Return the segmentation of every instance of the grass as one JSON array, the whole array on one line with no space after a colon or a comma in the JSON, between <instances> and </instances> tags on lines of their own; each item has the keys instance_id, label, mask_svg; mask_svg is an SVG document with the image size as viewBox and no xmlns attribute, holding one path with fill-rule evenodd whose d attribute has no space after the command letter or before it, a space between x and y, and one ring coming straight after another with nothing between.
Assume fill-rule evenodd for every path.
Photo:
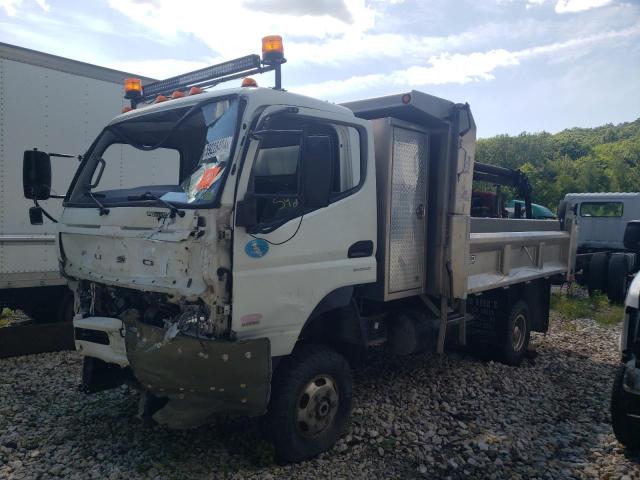
<instances>
[{"instance_id":1,"label":"grass","mask_svg":"<svg viewBox=\"0 0 640 480\"><path fill-rule=\"evenodd\" d=\"M588 318L592 319L601 326L608 327L616 325L622 321L624 312L624 307L620 305L615 305L610 303L604 294L597 292L591 297L582 296L577 292L570 288L568 292L552 293L551 300L551 309L555 311L563 317L572 320L580 318Z\"/></svg>"},{"instance_id":2,"label":"grass","mask_svg":"<svg viewBox=\"0 0 640 480\"><path fill-rule=\"evenodd\" d=\"M0 328L7 326L11 323L11 322L10 318L13 313L10 309L5 308L1 308L3 309L0 309Z\"/></svg>"}]
</instances>

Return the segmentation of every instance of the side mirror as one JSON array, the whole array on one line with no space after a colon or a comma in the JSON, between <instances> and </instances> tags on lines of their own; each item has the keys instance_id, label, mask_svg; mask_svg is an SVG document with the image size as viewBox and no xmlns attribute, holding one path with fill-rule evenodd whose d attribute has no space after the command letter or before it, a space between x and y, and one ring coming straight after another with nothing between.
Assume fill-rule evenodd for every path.
<instances>
[{"instance_id":1,"label":"side mirror","mask_svg":"<svg viewBox=\"0 0 640 480\"><path fill-rule=\"evenodd\" d=\"M42 225L43 223L43 211L41 207L36 206L29 208L29 217L31 225Z\"/></svg>"},{"instance_id":2,"label":"side mirror","mask_svg":"<svg viewBox=\"0 0 640 480\"><path fill-rule=\"evenodd\" d=\"M322 208L328 206L331 190L332 170L334 151L331 137L327 135L311 135L304 138L302 156L304 208Z\"/></svg>"},{"instance_id":3,"label":"side mirror","mask_svg":"<svg viewBox=\"0 0 640 480\"><path fill-rule=\"evenodd\" d=\"M236 227L237 226L245 227L250 234L252 230L257 224L257 198L250 193L247 193L244 199L237 202L235 218Z\"/></svg>"},{"instance_id":4,"label":"side mirror","mask_svg":"<svg viewBox=\"0 0 640 480\"><path fill-rule=\"evenodd\" d=\"M46 200L50 198L51 188L51 167L50 156L46 153L35 149L25 151L23 158L23 187L24 197L28 199L39 200Z\"/></svg>"}]
</instances>

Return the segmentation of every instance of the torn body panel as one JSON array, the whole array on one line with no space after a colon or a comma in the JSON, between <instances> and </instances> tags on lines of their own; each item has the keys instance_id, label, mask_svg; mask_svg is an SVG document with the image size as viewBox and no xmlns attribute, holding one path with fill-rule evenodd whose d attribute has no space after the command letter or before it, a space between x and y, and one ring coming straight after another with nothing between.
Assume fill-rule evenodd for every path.
<instances>
[{"instance_id":1,"label":"torn body panel","mask_svg":"<svg viewBox=\"0 0 640 480\"><path fill-rule=\"evenodd\" d=\"M155 412L151 412L153 420L172 428L189 428L204 423L213 415L222 413L253 416L265 413L269 399L271 376L271 357L269 340L265 338L239 342L194 337L175 331L146 324L138 320L135 313L130 311L122 315L126 331L125 340L128 360L134 375L145 391L157 398L164 398L168 401Z\"/></svg>"}]
</instances>

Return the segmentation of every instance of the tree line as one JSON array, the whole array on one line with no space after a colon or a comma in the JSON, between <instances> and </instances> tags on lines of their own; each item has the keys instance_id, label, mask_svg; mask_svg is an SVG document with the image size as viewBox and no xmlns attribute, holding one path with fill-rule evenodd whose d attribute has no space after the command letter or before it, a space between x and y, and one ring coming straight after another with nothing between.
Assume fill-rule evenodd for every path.
<instances>
[{"instance_id":1,"label":"tree line","mask_svg":"<svg viewBox=\"0 0 640 480\"><path fill-rule=\"evenodd\" d=\"M594 128L572 128L553 134L547 132L535 133L522 133L516 136L500 135L485 139L478 139L476 161L512 168L518 168L528 176L533 189L533 202L544 205L555 211L558 203L566 193L581 192L629 192L640 191L640 117L632 122L627 122L616 125L609 124Z\"/></svg>"}]
</instances>

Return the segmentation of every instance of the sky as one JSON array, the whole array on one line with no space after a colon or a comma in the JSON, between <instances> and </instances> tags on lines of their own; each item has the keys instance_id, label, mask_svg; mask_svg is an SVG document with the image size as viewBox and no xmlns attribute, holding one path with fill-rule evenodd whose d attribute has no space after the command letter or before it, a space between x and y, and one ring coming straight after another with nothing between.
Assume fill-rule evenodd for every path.
<instances>
[{"instance_id":1,"label":"sky","mask_svg":"<svg viewBox=\"0 0 640 480\"><path fill-rule=\"evenodd\" d=\"M189 0L93 0L81 2L69 0L0 0L0 42L7 43L160 79L252 53L260 53L261 37L272 34L283 35L287 63L283 68L283 85L285 89L336 103L408 91L416 89L457 102L469 102L474 113L480 137L543 131L554 132L575 126L588 127L640 118L640 0ZM261 86L273 86L273 73L255 77Z\"/></svg>"}]
</instances>

